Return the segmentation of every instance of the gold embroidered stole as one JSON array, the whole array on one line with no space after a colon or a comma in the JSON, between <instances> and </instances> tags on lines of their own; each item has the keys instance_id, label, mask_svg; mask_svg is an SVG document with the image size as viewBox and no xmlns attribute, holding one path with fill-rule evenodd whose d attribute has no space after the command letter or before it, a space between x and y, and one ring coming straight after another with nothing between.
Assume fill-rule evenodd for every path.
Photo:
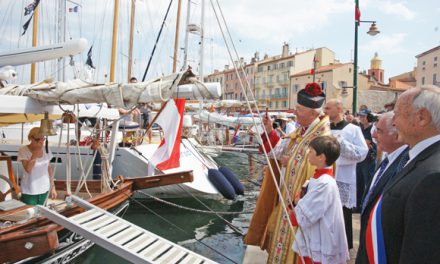
<instances>
[{"instance_id":1,"label":"gold embroidered stole","mask_svg":"<svg viewBox=\"0 0 440 264\"><path fill-rule=\"evenodd\" d=\"M309 164L308 159L308 147L311 140L318 136L331 134L330 130L328 117L324 117L322 120L316 119L302 137L300 134L301 129L298 129L299 132L291 134L291 142L289 143L288 150L294 147L293 151L287 165L284 180L292 200L295 194L299 192L304 182L312 176L314 172L314 167ZM296 228L292 231L290 228L288 217L284 214L284 210L280 204L274 211L274 230L271 237L271 244L269 250L269 254L268 263L289 263L296 260L295 254L291 248L293 241ZM286 193L286 188L282 188L282 199L286 206L290 203Z\"/></svg>"}]
</instances>

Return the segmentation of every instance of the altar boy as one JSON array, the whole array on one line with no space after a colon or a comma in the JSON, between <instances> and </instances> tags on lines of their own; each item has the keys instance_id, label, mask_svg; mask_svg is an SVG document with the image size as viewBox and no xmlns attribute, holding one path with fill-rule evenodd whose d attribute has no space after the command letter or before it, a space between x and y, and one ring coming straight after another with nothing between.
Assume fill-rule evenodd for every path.
<instances>
[{"instance_id":1,"label":"altar boy","mask_svg":"<svg viewBox=\"0 0 440 264\"><path fill-rule=\"evenodd\" d=\"M308 157L310 164L317 167L314 175L309 182L302 194L298 193L295 197L294 202L294 209L290 211L290 219L293 225L299 227L296 233L292 249L304 258L299 263L311 263L334 264L345 263L349 259L349 255L343 217L342 207L336 182L334 178L332 164L338 159L340 152L340 146L336 138L332 136L320 136L311 141L309 147L309 153Z\"/></svg>"}]
</instances>

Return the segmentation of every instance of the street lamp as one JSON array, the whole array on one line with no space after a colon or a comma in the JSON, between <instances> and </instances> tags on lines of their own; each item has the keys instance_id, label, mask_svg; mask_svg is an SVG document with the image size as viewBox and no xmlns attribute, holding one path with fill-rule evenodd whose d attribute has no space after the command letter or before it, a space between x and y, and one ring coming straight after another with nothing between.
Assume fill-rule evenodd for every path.
<instances>
[{"instance_id":1,"label":"street lamp","mask_svg":"<svg viewBox=\"0 0 440 264\"><path fill-rule=\"evenodd\" d=\"M360 18L359 7L359 0L355 0L355 8L356 12L355 23L355 29L354 50L354 60L353 81L353 106L352 110L353 114L355 114L357 109L357 90L358 58L358 29L359 25L361 22L366 23L372 23L369 30L367 34L374 36L380 33L376 25L376 21L362 21L358 18Z\"/></svg>"}]
</instances>

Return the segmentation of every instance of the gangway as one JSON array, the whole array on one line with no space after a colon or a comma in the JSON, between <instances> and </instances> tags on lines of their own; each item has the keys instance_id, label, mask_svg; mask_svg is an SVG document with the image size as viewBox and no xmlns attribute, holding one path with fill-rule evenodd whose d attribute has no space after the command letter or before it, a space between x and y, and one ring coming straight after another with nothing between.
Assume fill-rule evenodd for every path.
<instances>
[{"instance_id":1,"label":"gangway","mask_svg":"<svg viewBox=\"0 0 440 264\"><path fill-rule=\"evenodd\" d=\"M73 195L69 197L75 204L87 210L81 213L68 218L49 208L38 205L39 212L50 220L88 239L109 251L133 263L159 263L164 264L173 263L186 264L184 263L210 264L215 262L183 247L150 232L102 209L76 196Z\"/></svg>"}]
</instances>

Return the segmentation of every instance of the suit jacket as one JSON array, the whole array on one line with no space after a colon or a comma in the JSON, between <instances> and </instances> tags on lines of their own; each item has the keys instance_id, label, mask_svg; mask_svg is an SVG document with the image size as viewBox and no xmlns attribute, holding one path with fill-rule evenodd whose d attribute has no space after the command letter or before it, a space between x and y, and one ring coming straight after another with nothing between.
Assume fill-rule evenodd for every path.
<instances>
[{"instance_id":1,"label":"suit jacket","mask_svg":"<svg viewBox=\"0 0 440 264\"><path fill-rule=\"evenodd\" d=\"M440 140L424 150L404 167L386 186L383 194L381 216L387 260L388 263L440 263L440 145Z\"/></svg>"},{"instance_id":2,"label":"suit jacket","mask_svg":"<svg viewBox=\"0 0 440 264\"><path fill-rule=\"evenodd\" d=\"M397 173L397 167L400 162L403 155L406 151L404 150L388 167L383 173L381 177L374 188L365 207L364 211L361 212L361 217L359 243L359 248L357 253L356 262L358 264L369 264L366 248L366 239L365 241L366 230L371 211L380 196L383 192L386 185ZM373 176L368 184L362 200L363 201L370 188L371 184L373 184Z\"/></svg>"}]
</instances>

